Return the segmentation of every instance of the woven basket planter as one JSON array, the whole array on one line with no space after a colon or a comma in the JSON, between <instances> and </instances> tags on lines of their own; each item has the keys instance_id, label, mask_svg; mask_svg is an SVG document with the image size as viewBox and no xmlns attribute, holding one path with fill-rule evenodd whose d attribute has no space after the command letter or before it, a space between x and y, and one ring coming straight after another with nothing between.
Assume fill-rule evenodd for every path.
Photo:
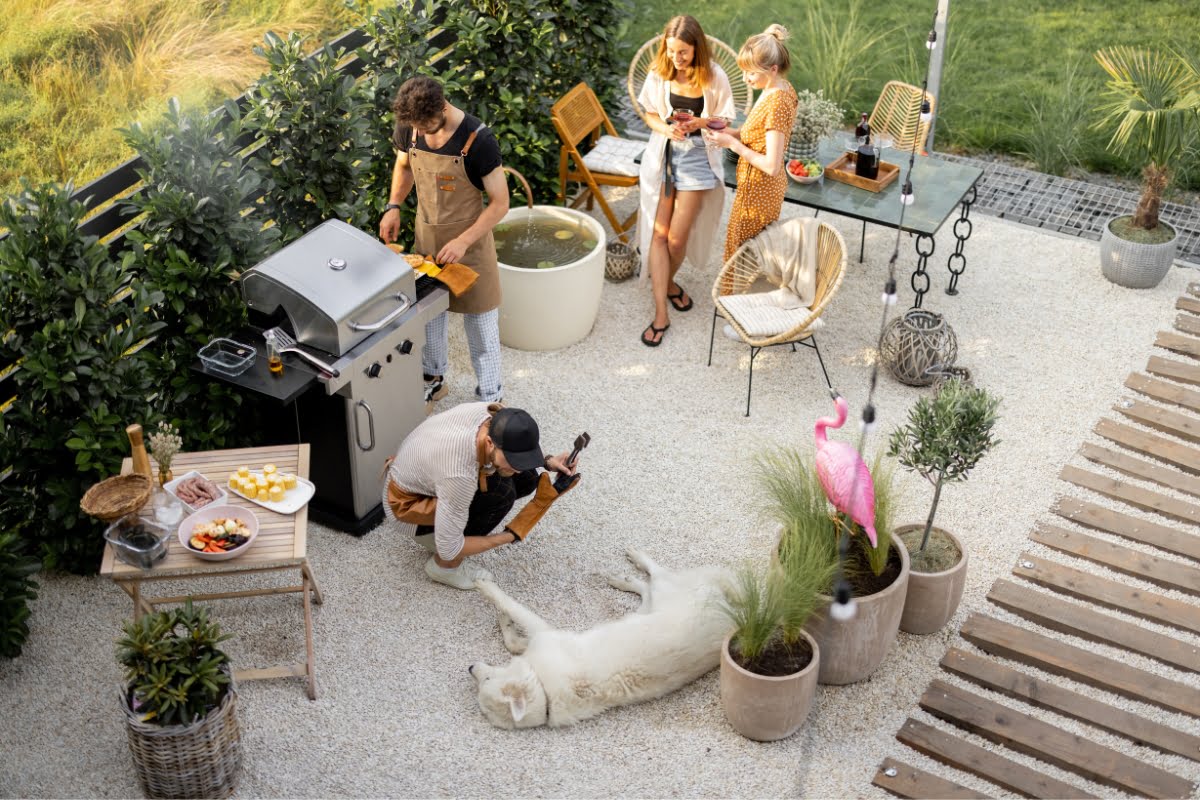
<instances>
[{"instance_id":1,"label":"woven basket planter","mask_svg":"<svg viewBox=\"0 0 1200 800\"><path fill-rule=\"evenodd\" d=\"M147 798L229 798L236 789L242 766L242 748L237 715L236 688L231 682L220 704L201 720L188 725L160 726L141 721L129 707L127 690L122 688L122 704L126 713L126 730L139 785Z\"/></svg>"},{"instance_id":2,"label":"woven basket planter","mask_svg":"<svg viewBox=\"0 0 1200 800\"><path fill-rule=\"evenodd\" d=\"M786 160L800 160L805 162L816 160L819 154L819 148L820 140L803 138L796 136L794 132L788 141L786 149Z\"/></svg>"},{"instance_id":3,"label":"woven basket planter","mask_svg":"<svg viewBox=\"0 0 1200 800\"><path fill-rule=\"evenodd\" d=\"M896 379L905 384L915 386L928 386L953 365L957 357L957 340L954 331L940 314L915 307L889 323L882 338L880 357Z\"/></svg>"},{"instance_id":4,"label":"woven basket planter","mask_svg":"<svg viewBox=\"0 0 1200 800\"><path fill-rule=\"evenodd\" d=\"M635 274L639 259L638 254L634 247L618 240L613 240L608 243L606 247L605 278L614 282L624 281Z\"/></svg>"},{"instance_id":5,"label":"woven basket planter","mask_svg":"<svg viewBox=\"0 0 1200 800\"><path fill-rule=\"evenodd\" d=\"M1168 273L1176 256L1178 235L1172 227L1166 226L1176 234L1170 241L1157 244L1132 242L1121 238L1111 232L1109 224L1105 224L1100 243L1102 273L1109 281L1127 288L1152 288L1158 285Z\"/></svg>"}]
</instances>

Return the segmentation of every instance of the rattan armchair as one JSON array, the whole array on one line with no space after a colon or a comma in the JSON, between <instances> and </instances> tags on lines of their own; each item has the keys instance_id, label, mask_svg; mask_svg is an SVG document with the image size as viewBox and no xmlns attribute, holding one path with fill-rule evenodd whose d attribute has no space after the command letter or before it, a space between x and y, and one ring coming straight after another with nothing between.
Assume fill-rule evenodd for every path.
<instances>
[{"instance_id":1,"label":"rattan armchair","mask_svg":"<svg viewBox=\"0 0 1200 800\"><path fill-rule=\"evenodd\" d=\"M906 152L911 150L915 141L918 152L923 151L933 117L926 121L921 120L922 97L929 99L931 115L935 106L934 97L916 86L898 81L889 81L884 87L869 118L870 127L876 136L885 136L892 139L894 148Z\"/></svg>"},{"instance_id":2,"label":"rattan armchair","mask_svg":"<svg viewBox=\"0 0 1200 800\"><path fill-rule=\"evenodd\" d=\"M615 140L619 138L613 124L591 88L582 81L570 90L551 107L551 120L561 141L559 165L560 188L558 194L558 202L566 204L567 182L578 182L584 184L582 191L569 203L573 209L585 201L589 211L595 198L620 241L627 241L627 231L635 225L637 209L623 222L619 221L601 191L600 186L630 187L639 184L637 173L621 174L590 169L579 146L586 142L589 149L605 134Z\"/></svg>"},{"instance_id":3,"label":"rattan armchair","mask_svg":"<svg viewBox=\"0 0 1200 800\"><path fill-rule=\"evenodd\" d=\"M723 317L744 343L750 347L750 360L747 393L746 417L750 412L754 359L766 347L785 344L810 346L816 354L827 384L832 388L815 336L818 321L842 283L846 267L846 250L843 238L837 230L823 222L818 225L816 288L811 310L786 311L776 307L769 310L758 304L753 316L744 310L744 304L729 304L731 298L763 294L776 288L765 278L754 239L744 243L725 263L714 283L712 293L714 307L708 364L711 365L717 318ZM793 219L783 224L799 224L801 219Z\"/></svg>"},{"instance_id":4,"label":"rattan armchair","mask_svg":"<svg viewBox=\"0 0 1200 800\"><path fill-rule=\"evenodd\" d=\"M752 107L753 101L752 89L740 78L741 70L737 64L737 54L731 47L713 36L707 36L710 56L723 70L730 81L735 110L743 115L748 115ZM647 115L637 100L658 50L661 37L657 36L642 45L633 58L629 68L627 80L627 89L633 108L645 124Z\"/></svg>"}]
</instances>

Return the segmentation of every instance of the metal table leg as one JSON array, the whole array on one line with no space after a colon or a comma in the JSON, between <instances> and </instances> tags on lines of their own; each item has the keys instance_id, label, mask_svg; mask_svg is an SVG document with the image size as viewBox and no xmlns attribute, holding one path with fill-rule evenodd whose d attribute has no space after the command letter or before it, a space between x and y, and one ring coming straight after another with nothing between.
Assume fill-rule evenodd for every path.
<instances>
[{"instance_id":1,"label":"metal table leg","mask_svg":"<svg viewBox=\"0 0 1200 800\"><path fill-rule=\"evenodd\" d=\"M973 226L969 218L970 210L976 199L976 188L973 184L962 200L960 217L954 222L953 231L957 241L955 251L948 258L947 265L951 275L949 283L946 289L946 295L958 295L957 284L959 278L966 268L966 260L963 252L965 243L972 233Z\"/></svg>"},{"instance_id":2,"label":"metal table leg","mask_svg":"<svg viewBox=\"0 0 1200 800\"><path fill-rule=\"evenodd\" d=\"M930 289L930 279L926 271L929 258L935 251L936 243L933 237L925 234L918 234L915 241L915 246L918 256L916 268L911 276L910 284L915 294L913 308L921 307L923 300L923 295Z\"/></svg>"}]
</instances>

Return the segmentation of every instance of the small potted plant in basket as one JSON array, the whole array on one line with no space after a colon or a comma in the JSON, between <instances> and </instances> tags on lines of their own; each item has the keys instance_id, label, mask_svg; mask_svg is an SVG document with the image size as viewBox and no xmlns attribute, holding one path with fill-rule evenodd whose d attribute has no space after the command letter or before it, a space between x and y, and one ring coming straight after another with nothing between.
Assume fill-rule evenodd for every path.
<instances>
[{"instance_id":1,"label":"small potted plant in basket","mask_svg":"<svg viewBox=\"0 0 1200 800\"><path fill-rule=\"evenodd\" d=\"M139 783L147 798L194 798L229 797L235 790L241 769L242 751L236 708L237 697L226 654L216 646L231 637L222 634L218 625L210 620L206 608L194 608L189 601L184 607L150 613L124 624L124 636L118 640L118 660L126 669L126 683L121 691L127 734Z\"/></svg>"},{"instance_id":2,"label":"small potted plant in basket","mask_svg":"<svg viewBox=\"0 0 1200 800\"><path fill-rule=\"evenodd\" d=\"M831 100L825 98L822 89L815 92L805 89L798 92L797 114L786 151L788 161L797 160L807 163L817 159L820 140L828 136L838 128L845 116L844 110Z\"/></svg>"},{"instance_id":3,"label":"small potted plant in basket","mask_svg":"<svg viewBox=\"0 0 1200 800\"><path fill-rule=\"evenodd\" d=\"M955 377L942 383L933 397L922 397L910 409L907 422L893 432L889 440L889 454L897 458L900 464L924 477L934 488L934 495L925 525L907 525L896 528L896 536L907 546L911 563L910 583L901 620L901 630L916 634L932 633L946 624L955 614L964 588L968 556L962 540L933 524L944 484L964 480L985 454L999 442L992 437L999 401L982 388L976 388Z\"/></svg>"},{"instance_id":4,"label":"small potted plant in basket","mask_svg":"<svg viewBox=\"0 0 1200 800\"><path fill-rule=\"evenodd\" d=\"M722 607L735 626L723 644L720 671L721 703L731 724L740 734L757 741L774 741L788 737L801 726L811 709L819 673L820 655L817 643L804 628L822 602L821 594L831 583L837 554L821 539L804 535L799 529L784 529L776 556L764 572L746 564L738 573L732 590L727 594Z\"/></svg>"}]
</instances>

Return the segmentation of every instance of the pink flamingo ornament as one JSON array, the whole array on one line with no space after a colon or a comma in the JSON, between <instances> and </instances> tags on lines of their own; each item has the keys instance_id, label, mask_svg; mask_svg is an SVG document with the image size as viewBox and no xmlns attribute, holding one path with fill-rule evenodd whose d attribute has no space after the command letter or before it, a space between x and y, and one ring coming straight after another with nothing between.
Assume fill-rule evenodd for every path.
<instances>
[{"instance_id":1,"label":"pink flamingo ornament","mask_svg":"<svg viewBox=\"0 0 1200 800\"><path fill-rule=\"evenodd\" d=\"M827 497L833 506L863 528L873 546L877 546L877 535L874 525L874 511L875 503L873 482L870 472L855 448L847 443L827 440L826 427L839 428L843 426L848 416L848 402L839 394L831 389L838 416L820 418L815 422L814 433L817 449L815 460L817 474Z\"/></svg>"}]
</instances>

